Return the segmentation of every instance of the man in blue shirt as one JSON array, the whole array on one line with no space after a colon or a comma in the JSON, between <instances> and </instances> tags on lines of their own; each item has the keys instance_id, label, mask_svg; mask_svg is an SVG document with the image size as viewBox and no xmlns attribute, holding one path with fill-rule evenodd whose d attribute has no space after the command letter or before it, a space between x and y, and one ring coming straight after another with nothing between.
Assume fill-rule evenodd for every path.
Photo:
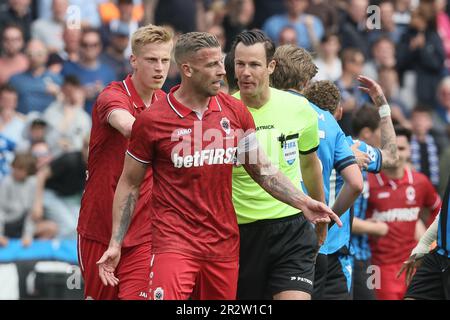
<instances>
[{"instance_id":1,"label":"man in blue shirt","mask_svg":"<svg viewBox=\"0 0 450 320\"><path fill-rule=\"evenodd\" d=\"M101 62L99 56L102 49L101 38L99 32L94 29L87 29L83 31L81 38L80 61L76 63L70 61L66 61L61 72L63 76L71 75L76 76L82 85L83 85L86 96L85 110L90 114L91 114L93 103L100 92L111 82L117 80L115 73L109 66Z\"/></svg>"},{"instance_id":2,"label":"man in blue shirt","mask_svg":"<svg viewBox=\"0 0 450 320\"><path fill-rule=\"evenodd\" d=\"M43 112L55 99L60 90L62 80L61 76L48 71L46 67L48 56L48 52L44 44L38 40L31 40L28 44L25 52L30 62L29 70L15 75L10 78L10 85L16 89L19 98L17 111L24 114L34 111Z\"/></svg>"},{"instance_id":3,"label":"man in blue shirt","mask_svg":"<svg viewBox=\"0 0 450 320\"><path fill-rule=\"evenodd\" d=\"M421 238L418 244L413 250L410 257L404 264L399 272L398 277L404 271L406 271L406 281L409 286L405 296L405 300L450 300L450 221L449 217L450 211L450 176L449 178L440 213ZM431 244L437 240L437 246L430 252ZM417 266L417 270L413 277L412 276Z\"/></svg>"},{"instance_id":4,"label":"man in blue shirt","mask_svg":"<svg viewBox=\"0 0 450 320\"><path fill-rule=\"evenodd\" d=\"M329 232L327 252L329 256L339 260L347 280L347 291L351 293L352 276L354 285L353 294L353 299L375 299L374 290L368 287L368 283L370 260L370 252L367 235L380 236L386 235L388 229L386 224L382 222L368 221L364 220L368 194L367 172L378 172L382 169L395 166L398 160L395 133L390 115L390 110L385 97L379 85L369 78L361 76L357 78L362 84L361 90L370 95L378 110L369 106L359 109L354 116L353 129L359 138L381 147L381 149L373 147L362 141L353 140L351 137L347 137L348 141L357 154L367 154L370 159L369 165L363 165L364 170L363 175L365 182L363 194L359 196L353 207L342 216L343 221L343 227L338 229L333 225ZM328 110L333 109L335 118L340 119L342 112L342 107L338 108L339 100L329 96L330 88L336 86L328 81L318 81L305 90L305 95L311 100L318 103ZM342 178L337 175L332 175L332 188L337 195L342 187ZM332 299L337 296L331 293L335 288L327 285L326 290L331 294L325 297ZM352 237L352 244L350 244L351 232L361 234L361 237ZM356 258L354 263L352 255Z\"/></svg>"},{"instance_id":5,"label":"man in blue shirt","mask_svg":"<svg viewBox=\"0 0 450 320\"><path fill-rule=\"evenodd\" d=\"M275 15L267 19L262 28L265 33L278 45L279 43L279 37L281 32L285 27L289 26L294 28L296 32L298 45L310 51L316 50L324 34L324 28L320 19L314 15L306 14L304 13L308 6L308 1L302 0L284 0L284 3L287 10L286 14Z\"/></svg>"},{"instance_id":6,"label":"man in blue shirt","mask_svg":"<svg viewBox=\"0 0 450 320\"><path fill-rule=\"evenodd\" d=\"M353 203L362 190L362 178L361 173L354 156L346 140L345 136L334 117L327 111L323 110L310 102L311 107L318 113L320 142L318 152L322 165L322 173L325 191L325 199L328 205L330 196L330 177L333 169L340 173L344 177L345 183L340 194L334 203L333 210L338 214L343 214ZM317 72L317 68L314 64L311 56L305 49L296 47L291 45L285 45L277 48L274 58L277 64L275 70L271 76L271 83L275 88L288 90L291 93L300 95L309 80L313 78ZM328 263L326 255L328 243L328 239L321 248L316 263L316 271L314 287L313 299L323 299L327 276ZM339 92L337 89L333 91L338 99ZM345 295L348 295L347 290L343 290ZM342 296L338 298L346 298Z\"/></svg>"}]
</instances>

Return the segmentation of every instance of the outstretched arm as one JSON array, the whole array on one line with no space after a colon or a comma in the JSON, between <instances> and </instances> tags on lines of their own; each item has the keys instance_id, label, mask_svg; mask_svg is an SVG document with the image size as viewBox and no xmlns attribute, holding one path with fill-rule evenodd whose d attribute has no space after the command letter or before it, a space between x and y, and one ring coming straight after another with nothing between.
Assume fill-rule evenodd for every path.
<instances>
[{"instance_id":1,"label":"outstretched arm","mask_svg":"<svg viewBox=\"0 0 450 320\"><path fill-rule=\"evenodd\" d=\"M256 146L251 151L245 150L241 155L246 158L241 162L247 172L252 178L256 182L266 191L278 200L298 209L302 211L306 218L313 223L323 223L330 222L330 218L334 220L341 227L342 223L337 215L323 203L317 201L306 195L293 185L294 184L271 163L262 149L256 141L251 144Z\"/></svg>"},{"instance_id":2,"label":"outstretched arm","mask_svg":"<svg viewBox=\"0 0 450 320\"><path fill-rule=\"evenodd\" d=\"M110 285L114 286L118 284L119 279L114 276L114 271L120 261L120 257L122 244L132 219L136 203L138 199L141 182L144 178L147 166L143 163L139 162L127 154L125 158L124 167L123 171L118 183L115 194L113 204L113 212L112 235L110 240L109 247L97 263L99 266L99 275L104 285Z\"/></svg>"},{"instance_id":3,"label":"outstretched arm","mask_svg":"<svg viewBox=\"0 0 450 320\"><path fill-rule=\"evenodd\" d=\"M359 76L357 80L361 82L360 90L368 94L371 98L373 102L380 112L381 147L382 159L382 168L395 168L398 164L398 159L399 159L397 150L396 137L389 106L386 98L379 84L370 78L363 76Z\"/></svg>"}]
</instances>

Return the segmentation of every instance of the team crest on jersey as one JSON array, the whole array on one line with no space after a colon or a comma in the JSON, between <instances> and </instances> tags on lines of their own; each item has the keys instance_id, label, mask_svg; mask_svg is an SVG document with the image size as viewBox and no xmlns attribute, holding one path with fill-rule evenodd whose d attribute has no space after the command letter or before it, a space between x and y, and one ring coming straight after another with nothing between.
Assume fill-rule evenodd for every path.
<instances>
[{"instance_id":1,"label":"team crest on jersey","mask_svg":"<svg viewBox=\"0 0 450 320\"><path fill-rule=\"evenodd\" d=\"M225 117L220 120L220 124L222 128L228 136L228 133L229 135L231 131L231 127L229 119L228 119Z\"/></svg>"},{"instance_id":2,"label":"team crest on jersey","mask_svg":"<svg viewBox=\"0 0 450 320\"><path fill-rule=\"evenodd\" d=\"M286 140L283 144L282 149L283 147L283 153L285 161L290 165L292 165L295 161L297 159L298 149L297 143L297 139L293 139L289 140Z\"/></svg>"},{"instance_id":3,"label":"team crest on jersey","mask_svg":"<svg viewBox=\"0 0 450 320\"><path fill-rule=\"evenodd\" d=\"M408 186L406 190L406 197L408 202L411 203L415 203L415 199L416 195L415 188L412 186Z\"/></svg>"},{"instance_id":4,"label":"team crest on jersey","mask_svg":"<svg viewBox=\"0 0 450 320\"><path fill-rule=\"evenodd\" d=\"M164 290L160 287L159 287L155 289L153 295L154 300L163 300L164 298Z\"/></svg>"}]
</instances>

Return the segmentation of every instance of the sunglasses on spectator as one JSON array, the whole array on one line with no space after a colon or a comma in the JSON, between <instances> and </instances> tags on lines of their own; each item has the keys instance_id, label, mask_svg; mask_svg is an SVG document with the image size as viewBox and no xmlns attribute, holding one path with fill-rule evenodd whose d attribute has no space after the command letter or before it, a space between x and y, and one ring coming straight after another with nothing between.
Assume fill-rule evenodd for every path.
<instances>
[{"instance_id":1,"label":"sunglasses on spectator","mask_svg":"<svg viewBox=\"0 0 450 320\"><path fill-rule=\"evenodd\" d=\"M83 48L95 48L99 46L99 43L98 42L94 43L90 43L82 42L81 45Z\"/></svg>"},{"instance_id":2,"label":"sunglasses on spectator","mask_svg":"<svg viewBox=\"0 0 450 320\"><path fill-rule=\"evenodd\" d=\"M18 41L22 40L22 37L3 37L3 41Z\"/></svg>"}]
</instances>

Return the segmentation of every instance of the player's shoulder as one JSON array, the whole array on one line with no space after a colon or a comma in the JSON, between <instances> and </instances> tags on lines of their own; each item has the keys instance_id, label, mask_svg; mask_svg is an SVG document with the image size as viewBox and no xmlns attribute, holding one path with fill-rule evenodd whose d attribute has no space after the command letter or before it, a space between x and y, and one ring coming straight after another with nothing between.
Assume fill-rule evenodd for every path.
<instances>
[{"instance_id":1,"label":"player's shoulder","mask_svg":"<svg viewBox=\"0 0 450 320\"><path fill-rule=\"evenodd\" d=\"M319 121L321 121L326 122L329 127L330 125L333 129L337 130L340 129L340 128L336 120L332 114L327 110L325 110L321 108L312 102L308 100L309 104L313 110L317 113Z\"/></svg>"},{"instance_id":2,"label":"player's shoulder","mask_svg":"<svg viewBox=\"0 0 450 320\"><path fill-rule=\"evenodd\" d=\"M408 168L408 169L412 176L413 182L414 184L431 185L431 181L429 179L425 174L418 171L413 168Z\"/></svg>"},{"instance_id":3,"label":"player's shoulder","mask_svg":"<svg viewBox=\"0 0 450 320\"><path fill-rule=\"evenodd\" d=\"M116 100L125 101L130 101L129 97L126 91L121 82L117 81L113 81L115 82L112 82L101 91L97 99L97 103L106 104L110 101L118 101Z\"/></svg>"},{"instance_id":4,"label":"player's shoulder","mask_svg":"<svg viewBox=\"0 0 450 320\"><path fill-rule=\"evenodd\" d=\"M230 109L234 111L241 111L245 110L246 107L244 105L242 101L235 97L225 93L221 92L220 91L216 97L216 98L219 104L219 106L225 108Z\"/></svg>"},{"instance_id":5,"label":"player's shoulder","mask_svg":"<svg viewBox=\"0 0 450 320\"><path fill-rule=\"evenodd\" d=\"M293 115L295 114L300 115L303 120L316 120L318 116L318 110L315 110L307 98L301 95L295 94L282 90L271 88L271 99L286 111L286 113Z\"/></svg>"}]
</instances>

